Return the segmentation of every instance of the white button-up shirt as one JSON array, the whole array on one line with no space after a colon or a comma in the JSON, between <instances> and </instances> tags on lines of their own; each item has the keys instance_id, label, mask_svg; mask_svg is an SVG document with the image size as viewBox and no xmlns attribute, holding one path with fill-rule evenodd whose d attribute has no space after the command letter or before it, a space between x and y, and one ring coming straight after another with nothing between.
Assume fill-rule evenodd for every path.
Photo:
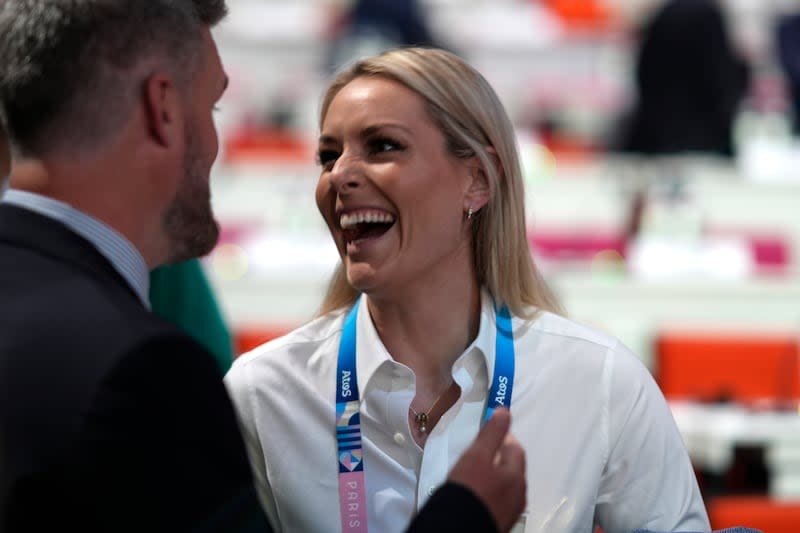
<instances>
[{"instance_id":1,"label":"white button-up shirt","mask_svg":"<svg viewBox=\"0 0 800 533\"><path fill-rule=\"evenodd\" d=\"M530 321L513 317L515 364L511 431L526 450L528 493L524 520L526 532L589 533L599 524L606 533L625 533L636 529L709 531L709 523L687 453L667 405L651 375L635 355L611 337L547 312ZM333 312L238 358L225 379L240 416L262 501L279 532L340 532L337 448L335 434L335 394L338 350L346 312ZM491 297L484 295L478 336L453 365L452 374L461 389L461 396L433 427L423 450L413 440L408 423L409 406L415 394L415 375L410 368L393 360L374 329L366 304L359 307L356 347L369 528L373 532L400 533L433 492L444 482L450 469L475 437L483 415L495 361L495 315Z\"/></svg>"}]
</instances>

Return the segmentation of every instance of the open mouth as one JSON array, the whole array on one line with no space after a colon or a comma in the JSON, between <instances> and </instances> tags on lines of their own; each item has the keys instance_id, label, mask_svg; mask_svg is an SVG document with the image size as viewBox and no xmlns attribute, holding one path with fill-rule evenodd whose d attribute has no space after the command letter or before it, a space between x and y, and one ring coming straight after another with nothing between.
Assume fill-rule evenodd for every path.
<instances>
[{"instance_id":1,"label":"open mouth","mask_svg":"<svg viewBox=\"0 0 800 533\"><path fill-rule=\"evenodd\" d=\"M395 216L385 211L373 210L364 210L340 215L340 225L344 239L346 244L361 242L370 239L374 239L378 238L387 232L395 223Z\"/></svg>"}]
</instances>

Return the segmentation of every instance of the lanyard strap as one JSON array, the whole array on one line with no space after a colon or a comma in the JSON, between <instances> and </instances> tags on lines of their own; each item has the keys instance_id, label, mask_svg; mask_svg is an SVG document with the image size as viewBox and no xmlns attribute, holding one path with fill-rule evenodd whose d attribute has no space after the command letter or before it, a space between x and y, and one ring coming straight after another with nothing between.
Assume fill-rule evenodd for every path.
<instances>
[{"instance_id":1,"label":"lanyard strap","mask_svg":"<svg viewBox=\"0 0 800 533\"><path fill-rule=\"evenodd\" d=\"M497 407L509 408L511 403L515 369L515 358L513 340L513 333L509 309L505 306L496 311L496 338L494 374L487 402L483 423L487 422Z\"/></svg>"},{"instance_id":2,"label":"lanyard strap","mask_svg":"<svg viewBox=\"0 0 800 533\"><path fill-rule=\"evenodd\" d=\"M356 323L360 299L355 304L347 317L340 342L337 369L336 414L336 431L338 451L339 492L342 532L364 533L368 531L367 522L364 469L359 410L360 403L356 369Z\"/></svg>"},{"instance_id":3,"label":"lanyard strap","mask_svg":"<svg viewBox=\"0 0 800 533\"><path fill-rule=\"evenodd\" d=\"M360 297L353 306L346 319L339 347L337 369L336 408L336 425L340 510L342 531L349 533L368 533L365 487L364 462L359 412L360 402L356 369L356 326ZM509 407L511 402L515 368L515 358L510 314L506 306L496 310L496 341L494 374L488 397L483 423L489 419L496 408L503 406Z\"/></svg>"}]
</instances>

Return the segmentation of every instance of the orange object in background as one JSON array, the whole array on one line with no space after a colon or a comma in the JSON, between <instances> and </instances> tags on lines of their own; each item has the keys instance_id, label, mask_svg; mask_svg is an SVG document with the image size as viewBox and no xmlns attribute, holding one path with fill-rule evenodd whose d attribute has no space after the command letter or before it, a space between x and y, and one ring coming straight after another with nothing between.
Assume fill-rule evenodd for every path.
<instances>
[{"instance_id":1,"label":"orange object in background","mask_svg":"<svg viewBox=\"0 0 800 533\"><path fill-rule=\"evenodd\" d=\"M250 328L237 328L234 334L235 354L236 357L255 348L268 341L284 335L294 328L288 327Z\"/></svg>"},{"instance_id":2,"label":"orange object in background","mask_svg":"<svg viewBox=\"0 0 800 533\"><path fill-rule=\"evenodd\" d=\"M601 30L613 25L617 21L615 16L616 14L604 0L546 0L544 3L550 10L561 18L568 28L579 30Z\"/></svg>"},{"instance_id":3,"label":"orange object in background","mask_svg":"<svg viewBox=\"0 0 800 533\"><path fill-rule=\"evenodd\" d=\"M226 140L224 155L225 163L238 163L242 162L259 163L269 162L288 163L302 163L311 164L314 160L314 149L305 138L292 131L279 128L249 128L243 128L231 134Z\"/></svg>"},{"instance_id":4,"label":"orange object in background","mask_svg":"<svg viewBox=\"0 0 800 533\"><path fill-rule=\"evenodd\" d=\"M676 400L717 401L726 400L744 403L765 402L774 402L775 406L795 404L800 397L800 355L798 351L798 341L796 335L723 333L663 332L656 340L654 375L666 398Z\"/></svg>"},{"instance_id":5,"label":"orange object in background","mask_svg":"<svg viewBox=\"0 0 800 533\"><path fill-rule=\"evenodd\" d=\"M598 161L603 154L601 147L594 145L583 140L554 132L539 131L541 142L553 155L556 161L560 162L579 163L586 163L594 161Z\"/></svg>"},{"instance_id":6,"label":"orange object in background","mask_svg":"<svg viewBox=\"0 0 800 533\"><path fill-rule=\"evenodd\" d=\"M765 533L800 533L800 501L787 501L777 500L762 496L721 496L713 498L707 502L707 507L712 529L722 529L737 526L744 526L761 530Z\"/></svg>"}]
</instances>

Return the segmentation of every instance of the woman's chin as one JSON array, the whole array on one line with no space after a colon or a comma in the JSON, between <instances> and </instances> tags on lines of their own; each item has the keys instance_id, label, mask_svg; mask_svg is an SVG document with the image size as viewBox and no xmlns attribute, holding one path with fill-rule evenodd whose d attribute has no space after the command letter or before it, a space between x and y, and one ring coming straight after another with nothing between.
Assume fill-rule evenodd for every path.
<instances>
[{"instance_id":1,"label":"woman's chin","mask_svg":"<svg viewBox=\"0 0 800 533\"><path fill-rule=\"evenodd\" d=\"M376 284L376 274L374 269L369 265L361 263L352 264L348 261L346 264L346 269L347 279L351 286L360 292L367 293L374 289Z\"/></svg>"}]
</instances>

